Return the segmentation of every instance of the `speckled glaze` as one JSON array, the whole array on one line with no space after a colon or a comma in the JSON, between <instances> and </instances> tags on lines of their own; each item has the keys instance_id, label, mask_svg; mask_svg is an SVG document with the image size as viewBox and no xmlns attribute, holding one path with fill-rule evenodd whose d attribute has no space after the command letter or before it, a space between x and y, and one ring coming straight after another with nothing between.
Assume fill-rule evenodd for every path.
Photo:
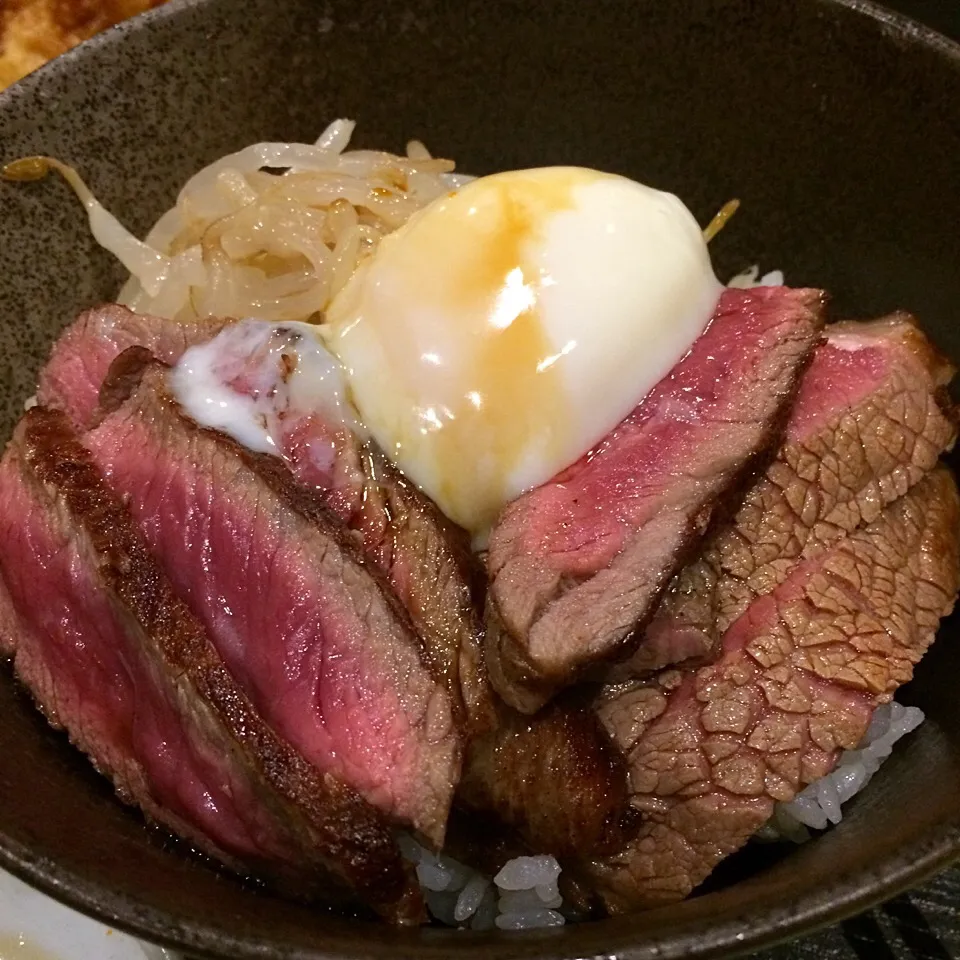
<instances>
[{"instance_id":1,"label":"speckled glaze","mask_svg":"<svg viewBox=\"0 0 960 960\"><path fill-rule=\"evenodd\" d=\"M44 151L76 164L100 197L131 227L141 232L170 204L178 184L202 164L256 139L310 139L335 115L359 119L358 143L398 148L415 135L471 172L554 163L585 164L625 173L682 195L702 221L733 195L744 201L741 213L715 244L719 273L728 275L754 262L785 269L790 283L828 288L839 316L867 316L903 306L918 313L944 349L960 359L960 240L960 49L913 24L854 0L615 0L598 5L569 0L531 5L515 0L404 0L174 0L170 5L92 41L0 96L0 161ZM960 714L954 694L960 674L960 623L953 619L905 695L927 711L930 721L888 765L840 828L784 859L749 854L724 867L706 894L678 906L635 917L519 936L429 930L401 933L282 902L232 880L142 825L60 735L51 733L7 675L0 676L0 862L49 892L111 923L204 956L239 958L440 958L709 957L752 948L833 920L913 884L960 854ZM83 306L112 297L122 276L89 237L81 211L62 182L0 186L0 417L7 436L55 332Z\"/></svg>"}]
</instances>

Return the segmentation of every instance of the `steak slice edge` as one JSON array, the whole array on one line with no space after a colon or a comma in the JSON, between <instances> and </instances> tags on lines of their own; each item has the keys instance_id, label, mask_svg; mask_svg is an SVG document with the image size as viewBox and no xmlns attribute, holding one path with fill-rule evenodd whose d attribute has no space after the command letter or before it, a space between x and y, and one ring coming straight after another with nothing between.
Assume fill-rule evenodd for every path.
<instances>
[{"instance_id":1,"label":"steak slice edge","mask_svg":"<svg viewBox=\"0 0 960 960\"><path fill-rule=\"evenodd\" d=\"M230 678L198 622L172 590L122 502L112 494L63 414L37 407L25 415L0 466L0 569L4 581L2 626L18 672L52 723L66 728L72 739L114 783L122 798L240 872L269 878L285 892L334 902L367 902L393 922L417 922L423 913L418 889L383 817L333 778L323 778L266 727ZM37 584L42 585L43 603L37 603Z\"/></svg>"},{"instance_id":2,"label":"steak slice edge","mask_svg":"<svg viewBox=\"0 0 960 960\"><path fill-rule=\"evenodd\" d=\"M397 822L411 825L429 844L441 845L453 789L459 776L462 748L449 694L431 674L423 649L398 602L326 507L297 483L278 458L250 452L222 434L201 428L183 415L167 391L165 366L146 363L130 350L114 363L114 374L125 377L134 391L84 439L109 483L128 503L171 582L206 628L223 661L265 721L322 772L337 776ZM130 362L143 367L139 380L128 375Z\"/></svg>"},{"instance_id":3,"label":"steak slice edge","mask_svg":"<svg viewBox=\"0 0 960 960\"><path fill-rule=\"evenodd\" d=\"M877 518L882 510L934 468L942 452L954 445L957 429L957 414L945 390L954 372L953 364L938 354L912 317L902 313L868 322L846 322L829 325L803 378L787 424L784 442L766 471L747 492L735 516L708 535L700 555L675 576L634 655L628 662L611 666L605 677L614 682L640 677L680 661L709 659L726 629L755 597L771 591L802 557L812 557L836 539Z\"/></svg>"},{"instance_id":4,"label":"steak slice edge","mask_svg":"<svg viewBox=\"0 0 960 960\"><path fill-rule=\"evenodd\" d=\"M608 909L614 913L656 906L684 898L728 855L746 843L771 815L775 801L790 801L801 788L832 771L842 749L854 749L864 735L874 708L906 681L934 637L940 619L952 610L960 583L960 498L951 472L939 466L871 523L842 538L814 559L801 561L773 592L755 600L724 635L722 655L716 663L685 673L679 686L670 692L643 684L600 703L599 714L627 758L633 802L646 821L637 836L618 856L592 862L587 868Z\"/></svg>"},{"instance_id":5,"label":"steak slice edge","mask_svg":"<svg viewBox=\"0 0 960 960\"><path fill-rule=\"evenodd\" d=\"M494 688L512 707L530 714L593 665L623 656L656 606L662 591L706 530L719 497L751 472L757 460L777 441L787 407L822 326L822 295L819 291L769 288L724 292L712 323L675 368L599 446L553 480L508 505L491 534L487 563L491 582L487 605L486 662Z\"/></svg>"}]
</instances>

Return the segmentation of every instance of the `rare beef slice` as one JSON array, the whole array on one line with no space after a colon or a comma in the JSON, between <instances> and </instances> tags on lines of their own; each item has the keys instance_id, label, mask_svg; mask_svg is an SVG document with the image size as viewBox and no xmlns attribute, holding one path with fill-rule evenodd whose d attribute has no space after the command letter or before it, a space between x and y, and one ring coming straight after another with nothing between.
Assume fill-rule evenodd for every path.
<instances>
[{"instance_id":1,"label":"rare beef slice","mask_svg":"<svg viewBox=\"0 0 960 960\"><path fill-rule=\"evenodd\" d=\"M673 902L689 894L723 858L741 847L769 819L776 801L790 801L803 787L832 771L842 749L852 749L862 739L876 705L889 701L931 643L941 618L952 610L960 581L960 504L953 476L940 466L886 508L871 523L837 539L815 557L798 561L772 591L753 600L724 634L718 661L677 676L680 682L671 692L654 683L611 689L598 705L598 713L627 759L632 803L645 820L638 834L616 857L595 859L586 868L608 909L615 913Z\"/></svg>"},{"instance_id":2,"label":"rare beef slice","mask_svg":"<svg viewBox=\"0 0 960 960\"><path fill-rule=\"evenodd\" d=\"M506 707L500 708L497 727L470 743L459 792L463 807L481 813L493 813L521 839L529 851L552 854L562 860L618 851L637 828L640 819L629 805L626 763L599 722L589 703L577 695L560 697L529 718Z\"/></svg>"},{"instance_id":3,"label":"rare beef slice","mask_svg":"<svg viewBox=\"0 0 960 960\"><path fill-rule=\"evenodd\" d=\"M387 820L335 777L321 775L268 729L230 677L200 624L174 592L121 500L113 494L62 413L37 407L24 417L0 465L0 625L4 650L13 655L16 670L51 723L66 730L71 739L114 784L121 798L142 808L148 818L171 829L236 870L270 880L287 893L334 902L363 902L375 906L386 919L402 923L419 922L423 910L415 880L402 862Z\"/></svg>"},{"instance_id":4,"label":"rare beef slice","mask_svg":"<svg viewBox=\"0 0 960 960\"><path fill-rule=\"evenodd\" d=\"M473 734L489 728L494 713L482 658L482 631L472 594L476 573L466 533L447 521L432 502L401 475L372 443L344 428L325 422L320 412L279 409L271 420L277 451L300 482L310 487L355 534L366 555L382 569L420 635L436 669L442 673L449 690L458 724ZM40 377L39 401L67 413L78 427L91 427L96 414L98 394L112 362L126 349L140 346L162 361L175 364L188 349L218 338L218 369L226 384L242 395L279 388L294 369L297 346L305 337L304 324L271 325L251 320L237 322L212 318L186 323L135 313L117 305L105 305L84 313L61 334ZM115 378L107 390L126 390ZM262 328L269 336L249 335Z\"/></svg>"},{"instance_id":5,"label":"rare beef slice","mask_svg":"<svg viewBox=\"0 0 960 960\"><path fill-rule=\"evenodd\" d=\"M184 416L166 388L167 368L140 360L141 376L131 378L126 354L116 361L116 374L132 391L84 440L111 486L125 499L174 586L206 628L223 661L265 721L325 775L336 776L397 823L412 827L429 843L440 846L461 762L462 738L455 725L452 700L440 677L431 672L430 658L388 586L319 497L297 483L279 458L250 452L222 434L201 428Z\"/></svg>"},{"instance_id":6,"label":"rare beef slice","mask_svg":"<svg viewBox=\"0 0 960 960\"><path fill-rule=\"evenodd\" d=\"M115 304L106 304L82 313L58 338L39 377L37 396L40 404L65 412L78 428L90 427L97 408L100 388L114 359L128 347L143 346L164 363L175 363L191 345L208 341L231 321L212 318L183 323L149 315L141 315Z\"/></svg>"},{"instance_id":7,"label":"rare beef slice","mask_svg":"<svg viewBox=\"0 0 960 960\"><path fill-rule=\"evenodd\" d=\"M448 521L428 497L411 484L387 459L372 440L357 435L345 425L326 421L321 410L302 410L291 402L290 378L297 370L299 346L314 336L304 325L268 326L256 321L244 321L226 327L217 337L216 377L228 388L243 398L269 392L274 404L265 424L279 454L297 480L320 496L332 512L352 531L365 556L379 567L408 614L451 695L458 723L474 734L489 728L493 719L492 701L483 663L482 631L472 589L478 574L466 532Z\"/></svg>"},{"instance_id":8,"label":"rare beef slice","mask_svg":"<svg viewBox=\"0 0 960 960\"><path fill-rule=\"evenodd\" d=\"M771 591L802 557L810 557L862 524L872 522L889 503L901 496L933 468L942 452L954 445L957 415L945 389L955 369L935 350L910 315L896 314L870 323L845 322L828 326L802 381L788 421L783 444L764 475L749 490L737 514L708 537L700 554L675 577L632 659L607 671L608 680L622 680L645 675L669 664L711 657L722 634L755 596Z\"/></svg>"},{"instance_id":9,"label":"rare beef slice","mask_svg":"<svg viewBox=\"0 0 960 960\"><path fill-rule=\"evenodd\" d=\"M653 612L667 583L695 549L724 493L743 481L766 452L778 445L780 429L822 325L822 296L818 291L767 288L748 291L725 291L712 322L683 359L595 449L550 482L521 497L506 508L491 534L487 564L491 583L487 605L486 661L495 689L514 707L529 714L595 664L624 656Z\"/></svg>"}]
</instances>

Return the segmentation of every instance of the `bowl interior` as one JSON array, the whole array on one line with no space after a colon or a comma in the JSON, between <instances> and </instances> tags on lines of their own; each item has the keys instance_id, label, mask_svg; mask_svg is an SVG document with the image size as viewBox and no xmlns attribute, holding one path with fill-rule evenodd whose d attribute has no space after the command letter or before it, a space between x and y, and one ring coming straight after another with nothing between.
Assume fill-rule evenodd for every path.
<instances>
[{"instance_id":1,"label":"bowl interior","mask_svg":"<svg viewBox=\"0 0 960 960\"><path fill-rule=\"evenodd\" d=\"M398 6L363 0L174 0L170 5L87 44L0 96L0 161L46 152L77 165L100 198L138 233L171 204L178 185L202 164L255 140L310 140L337 115L358 119L357 145L399 149L413 136L473 173L547 164L579 164L620 172L681 195L703 223L731 196L742 199L741 212L714 244L716 271L724 278L753 263L784 269L790 284L829 289L837 316L866 317L901 307L915 311L944 350L960 360L960 326L953 321L960 293L956 259L960 198L954 188L960 145L960 49L934 35L854 0L688 0L612 0L598 8L572 0L529 6L518 2L413 0ZM762 867L741 858L705 896L644 915L513 937L432 930L401 933L285 903L233 880L144 826L61 736L49 730L7 674L0 681L0 863L75 905L148 937L221 957L446 957L454 946L465 957L700 956L753 947L854 910L919 879L960 852L960 716L953 702L953 677L960 676L960 622L952 619L903 697L925 708L930 720L890 762L839 827L820 840ZM8 436L53 336L80 308L115 295L122 272L91 240L79 206L61 182L0 186L0 421Z\"/></svg>"}]
</instances>

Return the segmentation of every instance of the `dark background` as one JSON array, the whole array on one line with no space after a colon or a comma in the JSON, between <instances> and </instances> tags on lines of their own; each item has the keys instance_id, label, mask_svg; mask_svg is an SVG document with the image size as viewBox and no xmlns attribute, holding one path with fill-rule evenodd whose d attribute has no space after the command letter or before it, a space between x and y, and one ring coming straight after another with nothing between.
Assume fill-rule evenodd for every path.
<instances>
[{"instance_id":1,"label":"dark background","mask_svg":"<svg viewBox=\"0 0 960 960\"><path fill-rule=\"evenodd\" d=\"M948 871L926 886L891 901L883 906L821 933L783 946L751 955L751 960L960 960L960 865ZM960 0L884 0L883 5L921 21L960 42Z\"/></svg>"}]
</instances>

